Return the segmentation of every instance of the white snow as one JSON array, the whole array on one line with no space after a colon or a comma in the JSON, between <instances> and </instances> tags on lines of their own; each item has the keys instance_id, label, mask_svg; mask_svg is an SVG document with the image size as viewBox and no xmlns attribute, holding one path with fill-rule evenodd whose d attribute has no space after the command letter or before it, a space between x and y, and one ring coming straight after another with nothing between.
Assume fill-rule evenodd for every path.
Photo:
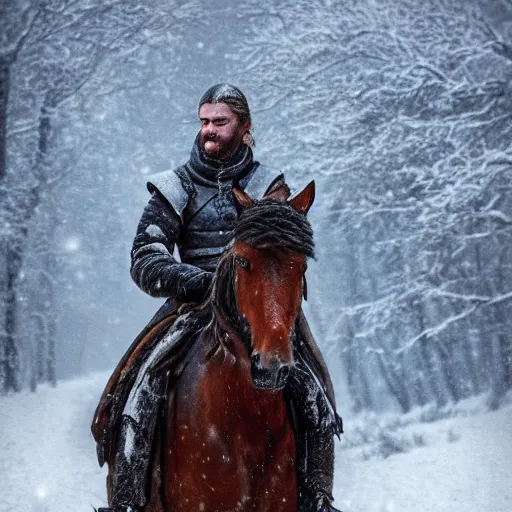
<instances>
[{"instance_id":1,"label":"white snow","mask_svg":"<svg viewBox=\"0 0 512 512\"><path fill-rule=\"evenodd\" d=\"M345 436L337 446L336 469L335 504L345 512L469 512L487 510L495 512L510 512L512 508L512 408L510 404L497 411L486 412L485 397L479 397L452 408L449 413L456 416L429 422L428 409L419 410L417 414L391 418L386 421L384 417L370 416L351 419L345 418ZM383 458L387 451L405 449L403 453L395 453ZM374 427L362 426L366 422Z\"/></svg>"},{"instance_id":2,"label":"white snow","mask_svg":"<svg viewBox=\"0 0 512 512\"><path fill-rule=\"evenodd\" d=\"M79 250L81 246L81 242L79 238L75 236L71 236L69 237L63 241L63 247L65 251L70 252L75 252Z\"/></svg>"},{"instance_id":3,"label":"white snow","mask_svg":"<svg viewBox=\"0 0 512 512\"><path fill-rule=\"evenodd\" d=\"M142 250L146 251L146 250L150 249L155 252L157 252L169 254L169 250L167 248L164 244L157 242L153 242L155 243L146 244L138 250Z\"/></svg>"},{"instance_id":4,"label":"white snow","mask_svg":"<svg viewBox=\"0 0 512 512\"><path fill-rule=\"evenodd\" d=\"M156 225L152 224L147 227L145 231L149 236L154 237L165 237L165 236L160 227Z\"/></svg>"},{"instance_id":5,"label":"white snow","mask_svg":"<svg viewBox=\"0 0 512 512\"><path fill-rule=\"evenodd\" d=\"M135 434L134 429L132 424L128 424L126 428L127 428L126 435L126 442L124 447L124 451L126 459L127 459L130 463L132 458L134 450L135 438Z\"/></svg>"},{"instance_id":6,"label":"white snow","mask_svg":"<svg viewBox=\"0 0 512 512\"><path fill-rule=\"evenodd\" d=\"M37 512L92 511L91 505L98 506L105 502L105 481L106 471L98 466L95 453L95 444L90 431L90 425L95 407L109 374L101 373L85 378L62 382L54 389L48 386L41 386L36 393L26 392L0 397L0 436L2 448L0 452L0 478L2 493L0 501L0 512Z\"/></svg>"},{"instance_id":7,"label":"white snow","mask_svg":"<svg viewBox=\"0 0 512 512\"><path fill-rule=\"evenodd\" d=\"M425 407L407 415L344 415L346 433L337 444L335 488L335 504L345 512L471 512L475 511L510 512L512 508L512 405L508 404L499 410L487 412L483 396L439 412ZM91 512L92 507L105 505L106 494L105 485L106 467L100 469L96 462L95 447L89 428L95 406L109 374L99 373L85 378L61 382L56 389L42 385L35 394L27 391L0 398L0 437L2 444L0 455L0 480L3 492L0 502L0 512Z\"/></svg>"}]
</instances>

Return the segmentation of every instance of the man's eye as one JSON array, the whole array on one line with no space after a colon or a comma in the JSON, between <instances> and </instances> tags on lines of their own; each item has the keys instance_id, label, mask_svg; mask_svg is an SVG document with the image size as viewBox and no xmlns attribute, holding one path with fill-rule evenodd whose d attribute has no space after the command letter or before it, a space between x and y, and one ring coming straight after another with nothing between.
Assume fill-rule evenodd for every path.
<instances>
[{"instance_id":1,"label":"man's eye","mask_svg":"<svg viewBox=\"0 0 512 512\"><path fill-rule=\"evenodd\" d=\"M249 260L238 255L235 258L235 263L242 268L247 271L250 269L250 264Z\"/></svg>"}]
</instances>

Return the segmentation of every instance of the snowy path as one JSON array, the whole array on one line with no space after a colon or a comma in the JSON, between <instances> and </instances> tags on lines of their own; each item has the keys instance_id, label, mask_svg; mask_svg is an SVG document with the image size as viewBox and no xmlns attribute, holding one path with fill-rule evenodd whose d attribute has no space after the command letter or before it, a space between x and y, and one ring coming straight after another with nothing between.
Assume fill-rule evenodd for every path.
<instances>
[{"instance_id":1,"label":"snowy path","mask_svg":"<svg viewBox=\"0 0 512 512\"><path fill-rule=\"evenodd\" d=\"M3 491L0 506L0 512L92 512L92 504L97 506L104 502L104 470L98 467L95 456L95 446L89 430L90 421L100 392L109 375L99 374L92 377L63 382L55 389L43 385L35 394L28 392L0 398L2 417L0 421L0 437L3 448L0 454L0 480Z\"/></svg>"},{"instance_id":2,"label":"snowy path","mask_svg":"<svg viewBox=\"0 0 512 512\"><path fill-rule=\"evenodd\" d=\"M448 419L429 423L414 423L392 433L418 439L425 445L383 459L372 457L372 444L348 448L347 444L354 438L355 425L363 420L345 417L347 435L337 448L336 503L345 512L469 512L475 511L510 512L512 507L512 405L498 411ZM2 447L0 458L1 512L92 512L92 505L99 506L105 503L104 470L97 466L94 445L89 430L89 425L96 402L108 375L104 373L60 383L57 389L42 387L35 395L29 392L0 398L0 436Z\"/></svg>"}]
</instances>

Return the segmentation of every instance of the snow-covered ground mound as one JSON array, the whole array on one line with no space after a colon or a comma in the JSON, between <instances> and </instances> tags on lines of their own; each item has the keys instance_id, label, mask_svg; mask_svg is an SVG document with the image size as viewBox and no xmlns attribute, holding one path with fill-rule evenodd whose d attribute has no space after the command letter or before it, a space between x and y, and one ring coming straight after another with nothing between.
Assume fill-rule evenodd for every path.
<instances>
[{"instance_id":1,"label":"snow-covered ground mound","mask_svg":"<svg viewBox=\"0 0 512 512\"><path fill-rule=\"evenodd\" d=\"M337 448L335 497L337 505L347 512L476 512L481 511L512 512L512 408L510 404L497 411L487 411L486 397L482 396L439 411L425 407L404 416L387 416L361 415L346 422L345 436Z\"/></svg>"},{"instance_id":2,"label":"snow-covered ground mound","mask_svg":"<svg viewBox=\"0 0 512 512\"><path fill-rule=\"evenodd\" d=\"M512 508L512 406L508 405L497 411L487 412L484 396L439 412L428 409L418 410L406 416L388 416L362 415L355 417L344 416L346 434L337 446L335 498L337 506L345 512L469 512L475 511L510 512ZM96 461L94 444L89 429L94 407L109 375L103 373L84 378L60 383L56 389L43 386L35 394L28 392L0 398L0 436L2 448L0 452L1 512L92 512L92 506L105 504L105 468L99 468Z\"/></svg>"}]
</instances>

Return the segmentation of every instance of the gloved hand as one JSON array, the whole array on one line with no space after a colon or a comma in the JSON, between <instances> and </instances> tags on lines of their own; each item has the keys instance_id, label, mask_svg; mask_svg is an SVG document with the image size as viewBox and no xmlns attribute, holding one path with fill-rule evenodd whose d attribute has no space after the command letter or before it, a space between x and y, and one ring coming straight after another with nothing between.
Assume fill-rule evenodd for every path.
<instances>
[{"instance_id":1,"label":"gloved hand","mask_svg":"<svg viewBox=\"0 0 512 512\"><path fill-rule=\"evenodd\" d=\"M190 271L188 274L184 272L182 278L180 290L183 292L182 299L185 302L201 302L205 297L213 278L214 273L197 269L193 274Z\"/></svg>"},{"instance_id":2,"label":"gloved hand","mask_svg":"<svg viewBox=\"0 0 512 512\"><path fill-rule=\"evenodd\" d=\"M300 508L299 512L341 512L340 510L334 507L331 503L333 499L331 496L323 492L317 492L315 496L306 499L302 506Z\"/></svg>"}]
</instances>

